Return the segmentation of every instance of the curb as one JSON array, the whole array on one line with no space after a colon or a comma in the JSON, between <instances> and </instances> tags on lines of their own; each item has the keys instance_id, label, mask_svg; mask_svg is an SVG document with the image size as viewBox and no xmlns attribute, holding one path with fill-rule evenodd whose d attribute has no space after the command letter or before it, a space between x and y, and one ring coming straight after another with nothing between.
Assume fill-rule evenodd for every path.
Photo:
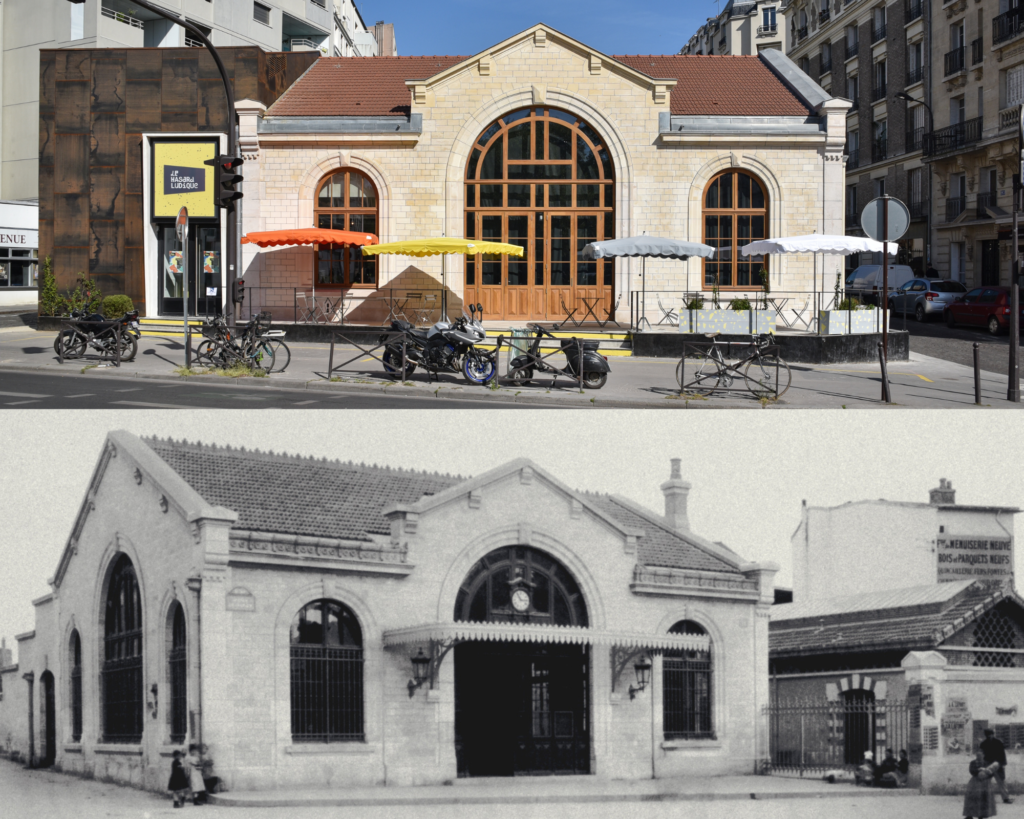
<instances>
[{"instance_id":1,"label":"curb","mask_svg":"<svg viewBox=\"0 0 1024 819\"><path fill-rule=\"evenodd\" d=\"M508 795L451 796L413 795L346 798L341 794L337 797L313 797L306 799L275 798L269 794L255 798L236 798L228 794L211 794L207 796L209 803L229 807L349 807L528 804L564 804L666 802L755 801L804 799L866 798L892 796L921 796L920 789L865 789L855 791L789 792L683 793L592 794L562 795Z\"/></svg>"}]
</instances>

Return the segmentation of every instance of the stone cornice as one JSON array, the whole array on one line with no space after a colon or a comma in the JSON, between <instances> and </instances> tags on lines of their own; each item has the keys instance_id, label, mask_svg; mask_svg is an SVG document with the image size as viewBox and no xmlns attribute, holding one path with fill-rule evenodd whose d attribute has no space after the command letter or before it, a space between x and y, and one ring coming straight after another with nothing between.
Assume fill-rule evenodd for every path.
<instances>
[{"instance_id":1,"label":"stone cornice","mask_svg":"<svg viewBox=\"0 0 1024 819\"><path fill-rule=\"evenodd\" d=\"M637 565L634 570L634 576L630 588L634 594L664 596L686 596L715 597L756 601L760 596L758 580L732 575L702 571L656 567Z\"/></svg>"},{"instance_id":2,"label":"stone cornice","mask_svg":"<svg viewBox=\"0 0 1024 819\"><path fill-rule=\"evenodd\" d=\"M256 532L236 529L230 533L229 564L249 564L329 567L340 571L392 575L409 575L415 567L407 561L407 551L403 548L395 548L379 542L349 541L332 538L275 533Z\"/></svg>"}]
</instances>

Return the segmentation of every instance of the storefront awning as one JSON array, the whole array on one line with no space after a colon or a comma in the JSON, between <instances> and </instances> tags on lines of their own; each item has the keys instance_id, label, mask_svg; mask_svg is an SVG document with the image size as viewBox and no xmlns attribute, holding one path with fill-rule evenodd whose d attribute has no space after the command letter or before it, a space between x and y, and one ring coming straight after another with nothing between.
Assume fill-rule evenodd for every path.
<instances>
[{"instance_id":1,"label":"storefront awning","mask_svg":"<svg viewBox=\"0 0 1024 819\"><path fill-rule=\"evenodd\" d=\"M706 635L652 634L611 631L602 631L581 627L492 622L482 623L459 622L430 624L386 631L383 636L385 647L426 645L432 642L497 641L552 643L627 647L645 650L675 650L708 651L711 639Z\"/></svg>"},{"instance_id":2,"label":"storefront awning","mask_svg":"<svg viewBox=\"0 0 1024 819\"><path fill-rule=\"evenodd\" d=\"M254 244L260 247L273 247L297 245L328 244L361 246L378 244L378 238L375 234L320 228L294 229L248 233L241 240L241 244Z\"/></svg>"}]
</instances>

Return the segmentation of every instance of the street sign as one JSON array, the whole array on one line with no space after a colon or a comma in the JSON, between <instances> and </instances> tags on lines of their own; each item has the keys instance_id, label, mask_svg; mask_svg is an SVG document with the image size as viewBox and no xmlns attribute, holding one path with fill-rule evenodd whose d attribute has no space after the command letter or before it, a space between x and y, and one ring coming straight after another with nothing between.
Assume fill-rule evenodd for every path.
<instances>
[{"instance_id":1,"label":"street sign","mask_svg":"<svg viewBox=\"0 0 1024 819\"><path fill-rule=\"evenodd\" d=\"M178 240L184 245L187 236L188 224L188 211L186 207L181 207L176 218L175 229Z\"/></svg>"},{"instance_id":2,"label":"street sign","mask_svg":"<svg viewBox=\"0 0 1024 819\"><path fill-rule=\"evenodd\" d=\"M896 241L904 235L909 227L910 219L910 214L906 205L896 198L888 198L888 232L886 238L884 215L883 198L872 199L866 206L861 213L861 227L869 237L878 241Z\"/></svg>"}]
</instances>

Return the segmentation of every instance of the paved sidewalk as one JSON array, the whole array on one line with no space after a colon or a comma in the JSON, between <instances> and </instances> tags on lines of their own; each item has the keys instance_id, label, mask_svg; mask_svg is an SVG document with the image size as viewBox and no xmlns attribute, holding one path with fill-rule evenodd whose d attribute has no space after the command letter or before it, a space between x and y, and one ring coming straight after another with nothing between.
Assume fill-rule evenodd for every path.
<instances>
[{"instance_id":1,"label":"paved sidewalk","mask_svg":"<svg viewBox=\"0 0 1024 819\"><path fill-rule=\"evenodd\" d=\"M702 777L635 781L604 780L586 776L556 777L491 778L456 781L452 786L378 787L331 789L308 789L238 792L210 795L211 802L218 805L248 807L338 807L458 805L563 804L710 801L905 796L920 796L918 789L885 790L842 784L829 785L822 780L759 776Z\"/></svg>"},{"instance_id":2,"label":"paved sidewalk","mask_svg":"<svg viewBox=\"0 0 1024 819\"><path fill-rule=\"evenodd\" d=\"M601 390L580 390L575 382L562 378L554 383L546 375L523 387L501 386L495 390L468 384L454 374L442 374L435 382L419 369L408 383L398 384L385 377L381 363L363 354L330 381L326 380L329 344L289 343L293 358L286 371L263 378L228 379L215 374L189 377L192 382L207 380L222 385L242 381L246 387L352 391L366 394L381 393L538 404L562 407L619 407L717 409L759 408L763 405L740 385L738 392L715 394L704 399L677 395L674 359L612 358L608 384ZM894 404L885 406L880 400L880 376L877 364L815 365L792 364L792 388L776 403L768 403L766 408L975 408L972 368L911 352L911 361L890 363L889 372ZM136 360L117 369L94 358L60 364L52 348L55 332L40 332L22 328L0 329L0 370L31 370L71 376L101 377L111 375L168 380L182 377L175 371L184 365L184 350L179 338L142 338ZM982 372L982 408L1013 409L1022 407L1006 401L1006 377ZM337 347L335 362L357 355L357 349ZM504 373L506 359L502 354L498 373Z\"/></svg>"}]
</instances>

